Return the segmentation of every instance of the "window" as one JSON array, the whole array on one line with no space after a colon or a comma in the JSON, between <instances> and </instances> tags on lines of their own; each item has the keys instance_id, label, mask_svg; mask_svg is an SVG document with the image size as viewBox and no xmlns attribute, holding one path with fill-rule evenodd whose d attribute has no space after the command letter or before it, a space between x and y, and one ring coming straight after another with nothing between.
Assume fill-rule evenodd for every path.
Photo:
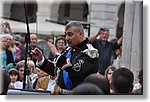
<instances>
[{"instance_id":1,"label":"window","mask_svg":"<svg viewBox=\"0 0 150 102\"><path fill-rule=\"evenodd\" d=\"M64 17L69 17L70 16L70 12L71 4L67 2L64 6Z\"/></svg>"}]
</instances>

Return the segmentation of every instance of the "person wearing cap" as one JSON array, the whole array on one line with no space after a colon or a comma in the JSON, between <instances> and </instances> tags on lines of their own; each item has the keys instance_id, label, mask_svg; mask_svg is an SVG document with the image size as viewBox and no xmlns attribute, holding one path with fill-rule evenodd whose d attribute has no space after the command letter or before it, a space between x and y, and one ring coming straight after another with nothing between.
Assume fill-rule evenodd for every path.
<instances>
[{"instance_id":1,"label":"person wearing cap","mask_svg":"<svg viewBox=\"0 0 150 102\"><path fill-rule=\"evenodd\" d=\"M111 58L113 51L115 51L119 46L120 44L121 46L122 41L122 37L116 42L112 42L108 41L109 35L109 28L107 27L102 27L104 28L100 28L98 32L98 33L91 37L90 36L90 41L95 48L98 49L99 55L99 60L98 71L99 73L104 75L105 74L105 70L108 69L106 68L112 64L111 62ZM96 38L99 36L99 39Z\"/></svg>"},{"instance_id":2,"label":"person wearing cap","mask_svg":"<svg viewBox=\"0 0 150 102\"><path fill-rule=\"evenodd\" d=\"M15 40L16 50L16 54L15 63L17 63L20 59L21 53L21 49L19 48L19 44L22 37L20 37L22 36L18 34L15 36Z\"/></svg>"},{"instance_id":3,"label":"person wearing cap","mask_svg":"<svg viewBox=\"0 0 150 102\"><path fill-rule=\"evenodd\" d=\"M19 81L17 81L18 76L18 72L17 69L13 68L8 71L11 81L10 86L9 84L9 88L22 89L23 87L23 83Z\"/></svg>"},{"instance_id":4,"label":"person wearing cap","mask_svg":"<svg viewBox=\"0 0 150 102\"><path fill-rule=\"evenodd\" d=\"M19 35L16 35L15 39L16 47L16 56L15 63L19 62L21 59L21 55L23 48L24 50L25 43L25 39Z\"/></svg>"}]
</instances>

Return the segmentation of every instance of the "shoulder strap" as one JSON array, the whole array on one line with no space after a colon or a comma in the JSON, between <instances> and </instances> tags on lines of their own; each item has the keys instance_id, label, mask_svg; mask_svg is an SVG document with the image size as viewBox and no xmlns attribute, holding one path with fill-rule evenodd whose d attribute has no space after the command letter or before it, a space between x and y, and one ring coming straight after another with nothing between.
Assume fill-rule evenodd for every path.
<instances>
[{"instance_id":1,"label":"shoulder strap","mask_svg":"<svg viewBox=\"0 0 150 102\"><path fill-rule=\"evenodd\" d=\"M72 90L73 88L72 81L70 79L67 71L63 70L63 76L64 82L68 90Z\"/></svg>"},{"instance_id":2,"label":"shoulder strap","mask_svg":"<svg viewBox=\"0 0 150 102\"><path fill-rule=\"evenodd\" d=\"M65 85L66 86L68 90L72 90L73 89L73 85L71 80L69 76L67 71L63 70L63 77ZM71 52L69 50L68 53L67 52L66 57L70 59L72 56Z\"/></svg>"}]
</instances>

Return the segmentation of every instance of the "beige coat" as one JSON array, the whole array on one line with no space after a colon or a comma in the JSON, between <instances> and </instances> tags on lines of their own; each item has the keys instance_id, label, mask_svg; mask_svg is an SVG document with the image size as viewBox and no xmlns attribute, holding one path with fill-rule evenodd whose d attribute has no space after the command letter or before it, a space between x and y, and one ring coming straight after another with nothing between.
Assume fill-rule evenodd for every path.
<instances>
[{"instance_id":1,"label":"beige coat","mask_svg":"<svg viewBox=\"0 0 150 102\"><path fill-rule=\"evenodd\" d=\"M49 82L50 79L49 76L45 76L43 77L38 79L36 86L35 90L36 89L42 89L47 90L47 89ZM56 84L54 87L54 95L58 95L59 94L59 90L60 90L58 85Z\"/></svg>"}]
</instances>

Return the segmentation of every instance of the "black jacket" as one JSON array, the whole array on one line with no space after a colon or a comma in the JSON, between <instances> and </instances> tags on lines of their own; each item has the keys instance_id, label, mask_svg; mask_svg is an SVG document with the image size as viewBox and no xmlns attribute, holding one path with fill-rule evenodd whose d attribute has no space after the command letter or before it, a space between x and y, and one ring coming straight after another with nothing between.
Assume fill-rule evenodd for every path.
<instances>
[{"instance_id":1,"label":"black jacket","mask_svg":"<svg viewBox=\"0 0 150 102\"><path fill-rule=\"evenodd\" d=\"M6 49L7 62L6 64L13 63L14 66L14 61L12 52L10 50Z\"/></svg>"},{"instance_id":2,"label":"black jacket","mask_svg":"<svg viewBox=\"0 0 150 102\"><path fill-rule=\"evenodd\" d=\"M68 67L63 70L67 71L72 82L73 86L73 88L79 84L82 83L85 78L86 77L91 74L93 73L97 73L98 69L98 64L97 66L98 61L98 52L97 49L94 48L94 51L97 51L92 53L93 55L97 55L93 58L94 57L91 57L89 53L93 51L89 50L86 44L88 44L89 40L87 39L85 40L75 47L71 49L72 56L70 61L72 65L72 67ZM47 73L53 76L55 75L55 72L56 68L53 63L52 64L49 60L45 59L43 65L39 67L41 68L39 69L41 69ZM61 69L58 76L57 83L58 84L60 88L67 89L67 88L64 83L63 77L63 73L62 69ZM57 63L59 64L61 63L62 65L65 61L66 63L65 59ZM67 51L68 50L64 51L63 55L66 56ZM86 53L85 52L85 51L89 52L88 54Z\"/></svg>"},{"instance_id":3,"label":"black jacket","mask_svg":"<svg viewBox=\"0 0 150 102\"><path fill-rule=\"evenodd\" d=\"M97 50L98 48L99 56L99 62L98 60L99 68L98 70L100 72L98 73L105 74L105 70L108 69L106 68L112 64L111 59L113 52L114 51L118 48L119 48L119 44L118 46L117 42L109 42L107 41L104 45L100 39L96 39L92 44Z\"/></svg>"}]
</instances>

